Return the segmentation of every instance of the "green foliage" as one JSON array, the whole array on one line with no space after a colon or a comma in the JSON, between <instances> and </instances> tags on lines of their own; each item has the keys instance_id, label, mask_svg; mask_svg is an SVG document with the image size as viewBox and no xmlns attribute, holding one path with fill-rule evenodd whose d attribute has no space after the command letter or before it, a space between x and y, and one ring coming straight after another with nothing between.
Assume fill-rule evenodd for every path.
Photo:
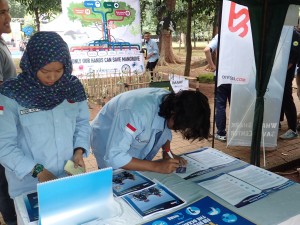
<instances>
[{"instance_id":1,"label":"green foliage","mask_svg":"<svg viewBox=\"0 0 300 225\"><path fill-rule=\"evenodd\" d=\"M132 8L124 2L113 2L119 4L119 8L128 10L130 12L130 16L126 17L121 21L120 20L120 16L116 16L112 8L101 8L101 12L100 13L100 9L98 13L91 10L89 15L76 14L74 13L74 9L84 9L84 3L73 3L73 2L69 5L68 10L68 16L71 21L79 20L84 27L85 27L96 24L101 24L105 21L113 20L114 24L119 27L124 26L130 25L134 20L136 17L136 10ZM103 5L104 1L101 1L101 5Z\"/></svg>"},{"instance_id":2,"label":"green foliage","mask_svg":"<svg viewBox=\"0 0 300 225\"><path fill-rule=\"evenodd\" d=\"M40 20L53 18L54 15L62 11L61 6L61 0L42 0L44 1L38 0L14 0L22 5L20 6L24 8L25 8L28 14L32 15L35 18L35 22L36 30L40 31Z\"/></svg>"},{"instance_id":3,"label":"green foliage","mask_svg":"<svg viewBox=\"0 0 300 225\"><path fill-rule=\"evenodd\" d=\"M60 12L61 12L61 0L42 0L44 1L38 0L14 0L19 3L20 3L23 8L26 8L27 12L32 15L36 15L35 14L38 10L39 16L43 15L50 18L53 14Z\"/></svg>"},{"instance_id":4,"label":"green foliage","mask_svg":"<svg viewBox=\"0 0 300 225\"><path fill-rule=\"evenodd\" d=\"M11 0L9 1L10 9L10 13L12 18L24 18L26 13L26 8L21 6L21 4L15 0Z\"/></svg>"},{"instance_id":5,"label":"green foliage","mask_svg":"<svg viewBox=\"0 0 300 225\"><path fill-rule=\"evenodd\" d=\"M197 77L197 80L201 83L212 83L216 82L214 80L214 74L212 73L204 73L206 74L202 74Z\"/></svg>"}]
</instances>

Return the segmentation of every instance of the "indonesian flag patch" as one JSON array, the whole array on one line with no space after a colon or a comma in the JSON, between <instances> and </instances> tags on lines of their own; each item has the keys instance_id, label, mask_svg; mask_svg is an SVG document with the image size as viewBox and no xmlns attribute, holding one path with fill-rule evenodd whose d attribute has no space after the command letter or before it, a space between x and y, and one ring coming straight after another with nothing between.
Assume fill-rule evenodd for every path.
<instances>
[{"instance_id":1,"label":"indonesian flag patch","mask_svg":"<svg viewBox=\"0 0 300 225\"><path fill-rule=\"evenodd\" d=\"M131 134L134 134L136 130L136 128L129 123L128 122L125 128L126 131Z\"/></svg>"},{"instance_id":2,"label":"indonesian flag patch","mask_svg":"<svg viewBox=\"0 0 300 225\"><path fill-rule=\"evenodd\" d=\"M4 113L4 106L1 106L0 104L0 115L3 115Z\"/></svg>"}]
</instances>

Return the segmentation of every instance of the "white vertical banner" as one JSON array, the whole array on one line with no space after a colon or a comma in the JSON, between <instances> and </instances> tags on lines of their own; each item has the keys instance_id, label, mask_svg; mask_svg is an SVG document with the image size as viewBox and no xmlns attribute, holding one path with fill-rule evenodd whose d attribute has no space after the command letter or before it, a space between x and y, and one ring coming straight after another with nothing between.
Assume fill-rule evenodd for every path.
<instances>
[{"instance_id":1,"label":"white vertical banner","mask_svg":"<svg viewBox=\"0 0 300 225\"><path fill-rule=\"evenodd\" d=\"M247 7L240 5L230 1L224 0L223 5L221 28L220 43L219 55L218 74L218 85L231 83L232 84L248 84L250 76L255 76L255 65L254 54L251 29L249 15Z\"/></svg>"},{"instance_id":2,"label":"white vertical banner","mask_svg":"<svg viewBox=\"0 0 300 225\"><path fill-rule=\"evenodd\" d=\"M290 49L293 29L293 26L284 26L281 35L277 49L270 79L264 98L265 99L264 110L264 115L262 132L261 145L265 147L275 148L277 146L278 128L284 86ZM255 74L250 74L249 81L246 85L232 85L230 112L228 139L227 145L232 146L251 146L255 103L256 99L256 91L255 86L256 78ZM294 10L294 6L290 6L287 16L286 21L289 21L289 18L293 17L294 24L296 24L298 10ZM241 65L235 62L230 62L237 67ZM247 63L251 64L255 63L248 61ZM226 49L226 43L223 43Z\"/></svg>"},{"instance_id":3,"label":"white vertical banner","mask_svg":"<svg viewBox=\"0 0 300 225\"><path fill-rule=\"evenodd\" d=\"M284 26L282 32L279 44L277 50L273 67L269 83L265 95L263 127L262 130L261 146L273 148L277 146L278 127L281 108L284 85L287 70L287 66L291 42L293 27L289 26ZM255 78L254 76L247 85L233 85L232 87L229 125L228 140L228 146L251 146L255 103L256 99Z\"/></svg>"}]
</instances>

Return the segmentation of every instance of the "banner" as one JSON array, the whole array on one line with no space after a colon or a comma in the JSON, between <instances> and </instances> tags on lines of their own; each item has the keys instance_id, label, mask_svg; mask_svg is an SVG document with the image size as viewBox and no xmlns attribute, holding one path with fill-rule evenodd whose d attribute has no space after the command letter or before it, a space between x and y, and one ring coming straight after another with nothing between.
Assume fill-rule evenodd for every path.
<instances>
[{"instance_id":1,"label":"banner","mask_svg":"<svg viewBox=\"0 0 300 225\"><path fill-rule=\"evenodd\" d=\"M288 59L290 50L293 27L292 26L284 26L282 30L281 37L278 45L273 67L270 79L265 96L264 115L261 145L265 147L269 147L273 148L277 146L278 127L282 101L283 91L287 69ZM255 73L252 74L254 67L254 61L247 61L248 59L244 59L242 55L238 56L244 61L252 65L250 71L250 75L248 83L244 85L232 85L231 100L228 139L227 145L232 146L251 146L253 121L254 117L254 112L256 97L256 91L255 86L256 78ZM290 6L285 23L286 24L291 25L291 22L295 24L297 23L298 10L297 6ZM222 43L227 48L232 41L231 39ZM241 67L241 65L232 60L231 64L237 67ZM228 4L228 1L224 1L224 4ZM231 74L230 70L228 73Z\"/></svg>"},{"instance_id":2,"label":"banner","mask_svg":"<svg viewBox=\"0 0 300 225\"><path fill-rule=\"evenodd\" d=\"M62 6L63 12L58 18L51 22L41 26L41 30L55 31L60 34L67 43L69 47L73 64L73 74L80 78L99 77L107 75L122 75L139 74L144 72L144 56L141 52L141 45L142 41L140 21L140 5L138 0L125 0L116 2L102 1L62 0Z\"/></svg>"},{"instance_id":3,"label":"banner","mask_svg":"<svg viewBox=\"0 0 300 225\"><path fill-rule=\"evenodd\" d=\"M284 85L287 70L287 66L291 42L293 27L289 26L284 26L282 32L276 54L273 68L265 96L263 125L261 145L265 147L269 147L273 148L277 146L278 127L281 108ZM254 117L254 111L256 98L255 81L255 77L253 77L247 85L233 85L231 95L230 118L228 137L228 146L251 146L253 121Z\"/></svg>"},{"instance_id":4,"label":"banner","mask_svg":"<svg viewBox=\"0 0 300 225\"><path fill-rule=\"evenodd\" d=\"M223 6L221 28L220 42L219 53L218 76L218 85L231 83L232 84L247 84L251 76L255 76L256 71L252 38L252 34L249 15L247 7L225 0L223 0Z\"/></svg>"}]
</instances>

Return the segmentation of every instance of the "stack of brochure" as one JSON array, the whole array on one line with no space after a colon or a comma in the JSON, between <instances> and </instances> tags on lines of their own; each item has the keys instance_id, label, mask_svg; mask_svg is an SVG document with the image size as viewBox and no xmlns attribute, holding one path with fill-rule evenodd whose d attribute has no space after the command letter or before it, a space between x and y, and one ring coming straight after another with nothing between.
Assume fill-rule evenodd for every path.
<instances>
[{"instance_id":1,"label":"stack of brochure","mask_svg":"<svg viewBox=\"0 0 300 225\"><path fill-rule=\"evenodd\" d=\"M113 192L116 197L120 197L124 200L143 218L154 214L160 212L168 210L173 209L182 205L186 202L176 195L167 188L158 182L154 182L150 180L141 174L135 171L118 170L114 172L113 177Z\"/></svg>"}]
</instances>

